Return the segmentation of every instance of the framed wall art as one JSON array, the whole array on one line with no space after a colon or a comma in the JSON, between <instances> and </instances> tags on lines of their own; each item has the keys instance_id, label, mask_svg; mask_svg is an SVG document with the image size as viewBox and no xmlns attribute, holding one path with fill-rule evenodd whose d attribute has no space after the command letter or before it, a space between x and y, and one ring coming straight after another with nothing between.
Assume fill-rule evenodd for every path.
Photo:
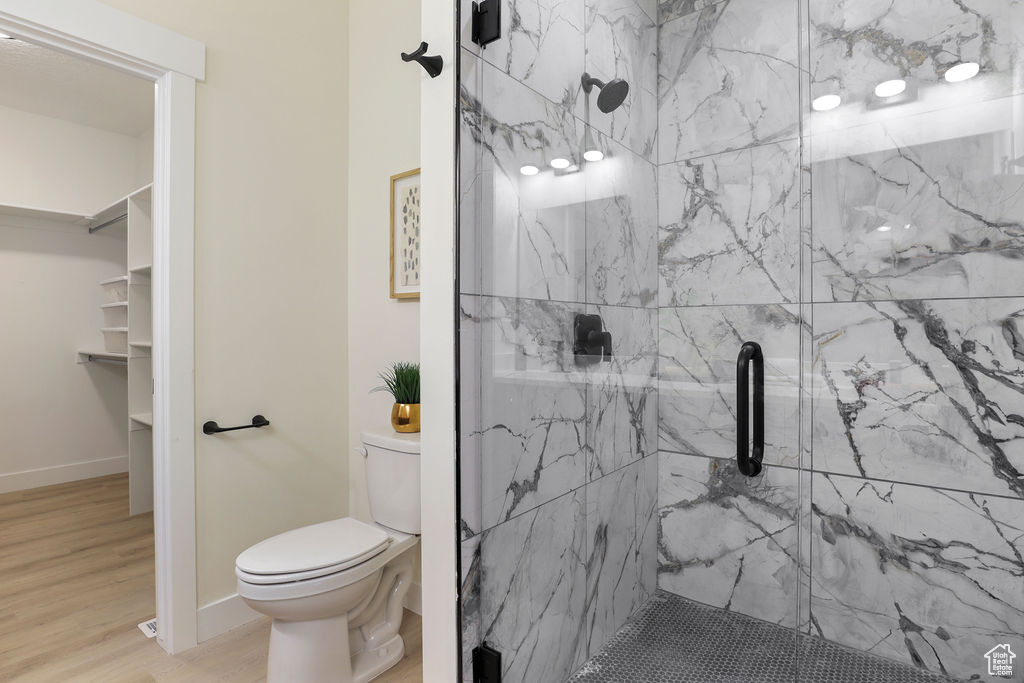
<instances>
[{"instance_id":1,"label":"framed wall art","mask_svg":"<svg viewBox=\"0 0 1024 683\"><path fill-rule=\"evenodd\" d=\"M418 299L420 295L420 247L421 239L420 168L391 176L390 249L390 297L398 299Z\"/></svg>"}]
</instances>

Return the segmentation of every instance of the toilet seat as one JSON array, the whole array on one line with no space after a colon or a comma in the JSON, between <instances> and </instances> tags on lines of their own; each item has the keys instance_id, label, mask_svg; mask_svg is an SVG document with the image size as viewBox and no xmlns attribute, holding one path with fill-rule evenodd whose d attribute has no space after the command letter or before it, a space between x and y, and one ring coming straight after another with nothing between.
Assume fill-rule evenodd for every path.
<instances>
[{"instance_id":1,"label":"toilet seat","mask_svg":"<svg viewBox=\"0 0 1024 683\"><path fill-rule=\"evenodd\" d=\"M263 585L281 584L313 579L334 574L359 565L384 552L392 542L393 537L379 527L347 517L287 531L255 545L239 555L236 561L236 576L247 583Z\"/></svg>"},{"instance_id":2,"label":"toilet seat","mask_svg":"<svg viewBox=\"0 0 1024 683\"><path fill-rule=\"evenodd\" d=\"M238 594L244 598L260 600L286 600L311 596L331 591L353 583L380 570L390 561L418 543L419 537L398 531L376 524L371 525L389 537L390 542L384 546L382 551L367 558L358 564L313 578L275 583L257 583L256 579L266 578L267 575L250 574L242 570L236 565L235 571L237 578Z\"/></svg>"}]
</instances>

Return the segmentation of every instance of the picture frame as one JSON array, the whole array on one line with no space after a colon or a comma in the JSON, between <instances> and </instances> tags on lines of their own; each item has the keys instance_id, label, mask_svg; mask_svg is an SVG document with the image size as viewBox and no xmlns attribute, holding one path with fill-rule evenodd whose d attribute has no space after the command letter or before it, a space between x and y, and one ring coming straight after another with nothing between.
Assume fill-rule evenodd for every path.
<instances>
[{"instance_id":1,"label":"picture frame","mask_svg":"<svg viewBox=\"0 0 1024 683\"><path fill-rule=\"evenodd\" d=\"M418 299L420 295L420 236L421 232L420 205L420 168L390 176L391 197L390 202L390 297L394 299Z\"/></svg>"}]
</instances>

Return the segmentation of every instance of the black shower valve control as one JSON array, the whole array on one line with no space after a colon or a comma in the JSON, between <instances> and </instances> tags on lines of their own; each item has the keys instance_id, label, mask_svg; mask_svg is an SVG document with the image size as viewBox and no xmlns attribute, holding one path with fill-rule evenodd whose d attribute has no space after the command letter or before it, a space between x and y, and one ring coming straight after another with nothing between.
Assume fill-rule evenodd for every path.
<instances>
[{"instance_id":1,"label":"black shower valve control","mask_svg":"<svg viewBox=\"0 0 1024 683\"><path fill-rule=\"evenodd\" d=\"M610 332L605 330L600 315L577 314L574 321L574 340L573 351L577 365L589 365L605 361L610 362L613 355L612 348L612 338Z\"/></svg>"}]
</instances>

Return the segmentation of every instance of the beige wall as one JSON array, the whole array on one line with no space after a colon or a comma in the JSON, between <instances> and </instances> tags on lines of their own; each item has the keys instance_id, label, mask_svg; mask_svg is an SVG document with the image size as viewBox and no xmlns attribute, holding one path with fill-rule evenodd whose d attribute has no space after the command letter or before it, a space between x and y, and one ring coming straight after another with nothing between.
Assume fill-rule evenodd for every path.
<instances>
[{"instance_id":1,"label":"beige wall","mask_svg":"<svg viewBox=\"0 0 1024 683\"><path fill-rule=\"evenodd\" d=\"M346 227L347 7L336 0L308 0L302 3L254 3L243 0L105 0L111 5L207 44L207 81L197 85L196 294L196 423L215 418L223 424L242 424L260 412L272 422L271 428L210 437L199 432L196 440L198 596L200 606L235 593L234 558L242 550L265 537L294 527L344 515L348 511L347 448L347 258Z\"/></svg>"},{"instance_id":2,"label":"beige wall","mask_svg":"<svg viewBox=\"0 0 1024 683\"><path fill-rule=\"evenodd\" d=\"M419 300L399 300L389 298L389 247L390 176L419 167L419 119L420 67L402 62L398 54L414 49L420 41L420 0L349 0L349 26L349 232L349 469L350 515L365 520L371 520L367 501L363 458L352 451L360 445L360 432L366 428L390 431L391 397L385 393L367 393L381 383L376 374L394 360L419 361ZM419 590L409 595L416 610Z\"/></svg>"},{"instance_id":3,"label":"beige wall","mask_svg":"<svg viewBox=\"0 0 1024 683\"><path fill-rule=\"evenodd\" d=\"M136 189L136 154L138 142L135 138L74 123L0 106L0 204L32 207L60 212L89 215L114 202Z\"/></svg>"},{"instance_id":4,"label":"beige wall","mask_svg":"<svg viewBox=\"0 0 1024 683\"><path fill-rule=\"evenodd\" d=\"M376 374L394 360L419 361L419 300L399 300L389 298L389 247L390 176L419 167L419 66L403 63L397 55L414 48L419 42L419 0L349 0L350 41L349 164L349 339L350 507L352 516L370 520L362 458L351 451L360 445L360 431L369 428L390 430L390 410L394 400L386 392L368 393L381 383ZM389 26L389 31L379 31L380 26Z\"/></svg>"}]
</instances>

